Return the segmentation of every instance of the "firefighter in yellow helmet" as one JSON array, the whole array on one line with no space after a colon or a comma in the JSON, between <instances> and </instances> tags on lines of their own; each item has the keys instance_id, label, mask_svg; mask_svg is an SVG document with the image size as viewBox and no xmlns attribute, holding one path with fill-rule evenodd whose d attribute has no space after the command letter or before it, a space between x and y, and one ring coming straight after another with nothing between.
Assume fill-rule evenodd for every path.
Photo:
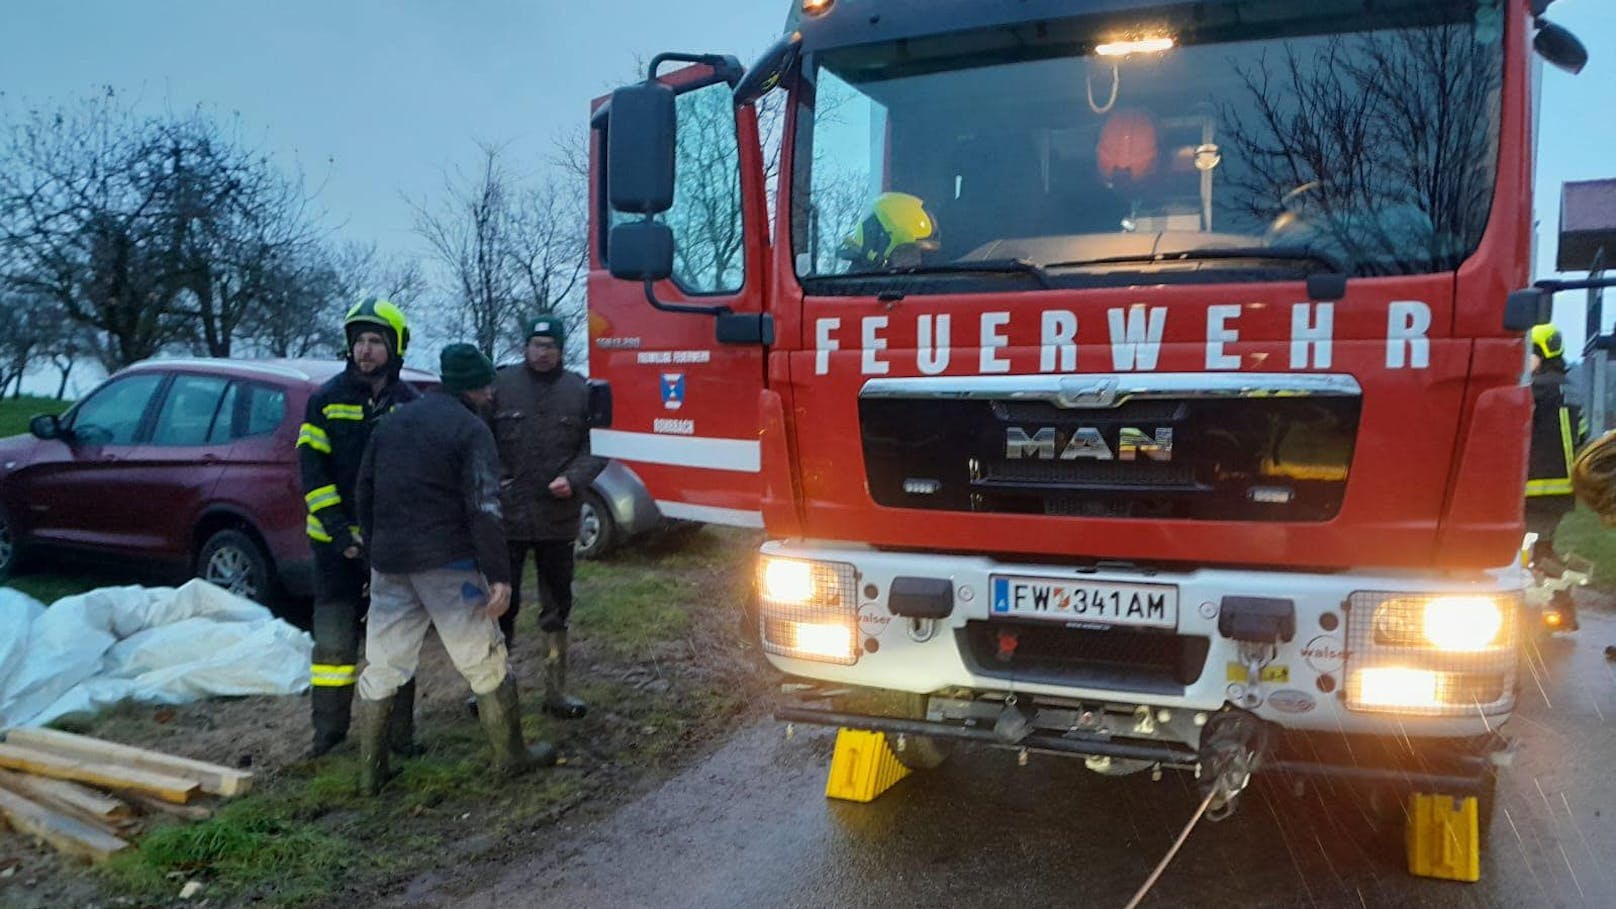
<instances>
[{"instance_id":1,"label":"firefighter in yellow helmet","mask_svg":"<svg viewBox=\"0 0 1616 909\"><path fill-rule=\"evenodd\" d=\"M1566 374L1563 336L1551 323L1536 325L1530 332L1534 408L1525 509L1527 531L1539 534L1532 556L1535 564L1552 568L1558 564L1553 545L1555 531L1563 516L1573 509L1572 467L1576 452L1587 432L1578 407L1568 404L1565 398ZM1576 629L1575 608L1559 603L1567 617L1569 629Z\"/></svg>"},{"instance_id":2,"label":"firefighter in yellow helmet","mask_svg":"<svg viewBox=\"0 0 1616 909\"><path fill-rule=\"evenodd\" d=\"M376 420L419 395L398 377L411 335L402 309L386 299L366 298L350 308L343 319L346 368L321 386L309 399L296 445L307 512L307 531L315 558L314 642L311 669L313 741L308 754L316 758L346 740L349 730L365 595L370 572L364 538L358 529L355 495L359 466ZM403 694L389 737L394 751L411 756L417 751L413 738L413 679Z\"/></svg>"},{"instance_id":3,"label":"firefighter in yellow helmet","mask_svg":"<svg viewBox=\"0 0 1616 909\"><path fill-rule=\"evenodd\" d=\"M877 196L865 218L843 242L840 252L841 257L852 262L852 271L870 271L893 267L913 267L919 265L922 253L938 249L936 221L926 209L921 198L906 193L888 192Z\"/></svg>"}]
</instances>

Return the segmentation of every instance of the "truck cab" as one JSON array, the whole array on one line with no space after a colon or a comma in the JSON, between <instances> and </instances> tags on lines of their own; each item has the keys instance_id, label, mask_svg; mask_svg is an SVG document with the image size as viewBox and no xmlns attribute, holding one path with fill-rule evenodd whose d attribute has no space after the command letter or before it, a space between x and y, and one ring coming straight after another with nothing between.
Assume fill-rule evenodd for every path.
<instances>
[{"instance_id":1,"label":"truck cab","mask_svg":"<svg viewBox=\"0 0 1616 909\"><path fill-rule=\"evenodd\" d=\"M724 56L663 55L643 82L597 102L592 120L591 365L615 387L619 419L594 450L630 461L667 514L764 528L753 619L762 649L802 696L781 718L889 732L906 763L926 764L952 739L1075 754L1103 773L1190 769L1228 805L1252 772L1283 771L1460 795L1490 795L1518 685L1519 547L1531 401L1523 330L1546 317L1547 296L1529 287L1534 57L1542 9L1511 0L1310 3L1008 0L939 5L917 0L797 0L780 41L748 70Z\"/></svg>"}]
</instances>

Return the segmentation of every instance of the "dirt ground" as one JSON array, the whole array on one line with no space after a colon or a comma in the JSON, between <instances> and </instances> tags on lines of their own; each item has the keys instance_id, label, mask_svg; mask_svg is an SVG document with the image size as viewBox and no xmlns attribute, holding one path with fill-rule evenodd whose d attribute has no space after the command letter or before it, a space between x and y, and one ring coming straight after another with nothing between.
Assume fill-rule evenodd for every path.
<instances>
[{"instance_id":1,"label":"dirt ground","mask_svg":"<svg viewBox=\"0 0 1616 909\"><path fill-rule=\"evenodd\" d=\"M568 722L539 718L535 707L543 676L542 656L532 622L537 610L530 602L519 623L512 664L523 690L529 731L557 743L564 766L531 775L482 803L467 803L450 796L422 802L386 838L393 853L316 898L295 900L301 905L367 905L427 870L451 886L460 872L476 883L476 866L531 852L563 817L572 825L604 813L709 750L729 730L762 712L768 687L764 663L738 633L739 606L747 590L755 535L707 527L698 533L652 541L580 570L571 655L573 690L591 704L587 718ZM126 705L71 728L104 738L255 771L257 791L322 772L347 773L355 765L352 742L314 763L302 758L310 737L308 696L220 699L176 708ZM164 902L119 894L114 880L57 856L51 849L13 832L0 831L0 907L180 905L254 905L282 903L272 886L227 898ZM473 753L479 733L464 704L469 691L434 637L429 636L419 672L418 737L429 749ZM605 621L593 634L581 616L609 600L627 612L620 627ZM642 639L636 632L635 611L659 608L668 633ZM560 792L536 815L520 787L546 787ZM337 812L321 820L338 838L365 836ZM676 592L678 604L653 602L663 590ZM170 872L176 897L189 874ZM430 843L430 854L408 854Z\"/></svg>"}]
</instances>

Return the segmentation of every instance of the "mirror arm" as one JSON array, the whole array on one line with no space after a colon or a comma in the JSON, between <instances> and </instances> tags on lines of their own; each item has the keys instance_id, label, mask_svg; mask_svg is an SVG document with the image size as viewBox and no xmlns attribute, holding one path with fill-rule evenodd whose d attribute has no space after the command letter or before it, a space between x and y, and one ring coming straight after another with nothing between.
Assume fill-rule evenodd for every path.
<instances>
[{"instance_id":1,"label":"mirror arm","mask_svg":"<svg viewBox=\"0 0 1616 909\"><path fill-rule=\"evenodd\" d=\"M731 308L725 305L711 306L701 306L665 303L657 299L654 292L654 282L647 280L644 284L644 291L647 301L654 309L665 312L710 315L716 316L728 314L732 312Z\"/></svg>"},{"instance_id":2,"label":"mirror arm","mask_svg":"<svg viewBox=\"0 0 1616 909\"><path fill-rule=\"evenodd\" d=\"M655 56L648 67L647 81L656 82L661 65L667 62L683 62L710 66L717 76L733 88L740 80L745 72L733 57L715 54L689 54L673 52L664 52Z\"/></svg>"}]
</instances>

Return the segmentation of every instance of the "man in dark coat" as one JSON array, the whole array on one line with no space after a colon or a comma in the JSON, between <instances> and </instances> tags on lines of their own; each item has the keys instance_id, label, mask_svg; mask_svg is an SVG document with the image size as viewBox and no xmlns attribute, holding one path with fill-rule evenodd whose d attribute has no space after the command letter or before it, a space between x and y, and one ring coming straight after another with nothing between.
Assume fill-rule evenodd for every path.
<instances>
[{"instance_id":1,"label":"man in dark coat","mask_svg":"<svg viewBox=\"0 0 1616 909\"><path fill-rule=\"evenodd\" d=\"M583 717L587 706L565 693L569 617L573 606L574 548L583 496L605 463L590 453L588 383L582 376L564 369L565 331L563 321L553 313L541 313L525 326L524 364L501 369L495 378L493 426L503 469L502 500L513 590L511 607L500 623L508 645L514 640L514 622L520 608L522 575L528 551L535 553L540 609L538 624L544 638L546 678L545 711L556 717Z\"/></svg>"},{"instance_id":2,"label":"man in dark coat","mask_svg":"<svg viewBox=\"0 0 1616 909\"><path fill-rule=\"evenodd\" d=\"M428 625L435 628L449 658L471 686L492 748L494 772L504 776L555 763L555 749L543 743L528 749L522 738L516 688L497 621L510 603L509 566L499 507L500 468L492 436L475 409L488 403L494 372L491 362L471 345L455 344L442 351L442 388L399 410L378 426L361 463L357 482L358 518L371 552L371 602L366 641L367 665L358 681L361 792L375 796L389 776L386 732L398 693L414 677Z\"/></svg>"}]
</instances>

